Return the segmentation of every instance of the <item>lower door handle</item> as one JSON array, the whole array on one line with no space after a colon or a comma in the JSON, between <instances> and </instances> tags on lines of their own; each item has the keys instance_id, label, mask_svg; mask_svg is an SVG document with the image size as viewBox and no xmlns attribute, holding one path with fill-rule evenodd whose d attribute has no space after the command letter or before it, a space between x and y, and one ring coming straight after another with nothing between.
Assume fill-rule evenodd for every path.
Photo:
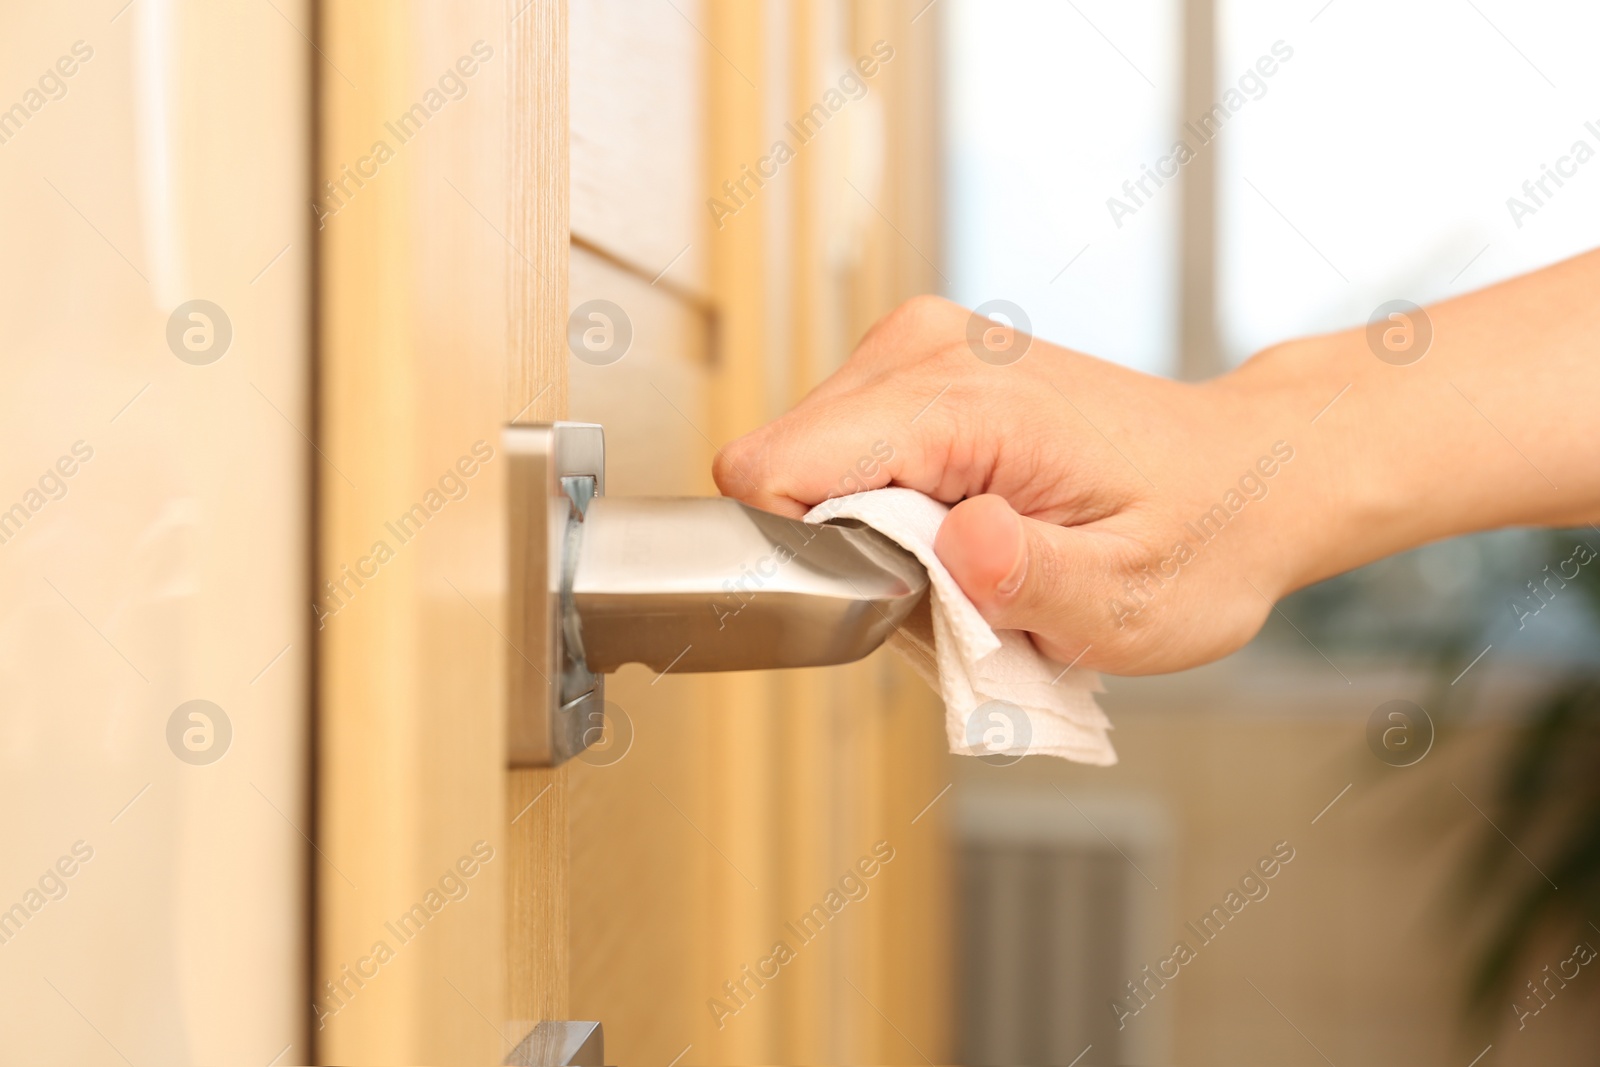
<instances>
[{"instance_id":1,"label":"lower door handle","mask_svg":"<svg viewBox=\"0 0 1600 1067\"><path fill-rule=\"evenodd\" d=\"M664 673L821 666L859 660L881 644L926 594L927 574L914 557L888 538L856 522L810 525L721 498L606 498L602 429L592 424L556 423L507 427L503 434L509 474L510 641L521 655L510 657L509 759L514 766L553 765L569 758L594 738L603 702L603 676L632 661Z\"/></svg>"}]
</instances>

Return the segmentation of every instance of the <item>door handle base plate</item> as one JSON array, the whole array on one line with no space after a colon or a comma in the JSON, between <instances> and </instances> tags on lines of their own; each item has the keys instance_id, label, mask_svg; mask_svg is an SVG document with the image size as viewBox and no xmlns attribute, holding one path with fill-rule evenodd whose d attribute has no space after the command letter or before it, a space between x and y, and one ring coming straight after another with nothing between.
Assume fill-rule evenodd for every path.
<instances>
[{"instance_id":1,"label":"door handle base plate","mask_svg":"<svg viewBox=\"0 0 1600 1067\"><path fill-rule=\"evenodd\" d=\"M507 459L508 579L507 639L514 651L507 656L507 728L508 762L511 767L555 766L574 756L600 737L604 699L603 677L589 673L565 627L572 614L563 603L565 570L572 556L565 548L590 499L604 493L604 440L600 425L559 422L505 427L501 438Z\"/></svg>"}]
</instances>

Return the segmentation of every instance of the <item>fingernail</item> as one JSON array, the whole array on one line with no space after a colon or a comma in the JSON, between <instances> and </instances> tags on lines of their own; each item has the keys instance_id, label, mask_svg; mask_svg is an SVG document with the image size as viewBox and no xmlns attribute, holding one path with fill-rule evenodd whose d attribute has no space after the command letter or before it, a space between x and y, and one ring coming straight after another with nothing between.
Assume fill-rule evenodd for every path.
<instances>
[{"instance_id":1,"label":"fingernail","mask_svg":"<svg viewBox=\"0 0 1600 1067\"><path fill-rule=\"evenodd\" d=\"M1003 597L1012 596L1019 590L1025 579L1028 566L1028 549L1027 538L1021 517L1012 512L1009 520L1014 527L1016 546L1014 562L1008 574L996 587L996 594Z\"/></svg>"}]
</instances>

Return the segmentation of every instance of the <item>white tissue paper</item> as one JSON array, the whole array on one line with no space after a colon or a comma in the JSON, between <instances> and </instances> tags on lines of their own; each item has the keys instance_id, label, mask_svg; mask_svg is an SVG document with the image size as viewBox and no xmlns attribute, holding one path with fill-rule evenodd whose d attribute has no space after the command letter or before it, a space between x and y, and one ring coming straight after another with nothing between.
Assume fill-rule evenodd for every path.
<instances>
[{"instance_id":1,"label":"white tissue paper","mask_svg":"<svg viewBox=\"0 0 1600 1067\"><path fill-rule=\"evenodd\" d=\"M992 630L934 553L935 537L950 508L918 491L905 488L886 488L829 499L804 516L809 524L852 518L872 527L914 554L927 570L931 586L929 615L913 614L888 642L905 656L945 702L947 737L951 752L1007 761L1029 754L1048 754L1087 764L1110 765L1117 761L1108 734L1111 725L1092 694L1104 691L1097 673L1051 661L1038 651L1023 631Z\"/></svg>"}]
</instances>

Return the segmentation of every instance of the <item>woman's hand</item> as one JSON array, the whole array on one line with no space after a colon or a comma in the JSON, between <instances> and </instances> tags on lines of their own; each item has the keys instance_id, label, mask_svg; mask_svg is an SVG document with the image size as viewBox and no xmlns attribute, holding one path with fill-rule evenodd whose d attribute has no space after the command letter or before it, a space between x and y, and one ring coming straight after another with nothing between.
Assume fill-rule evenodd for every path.
<instances>
[{"instance_id":1,"label":"woman's hand","mask_svg":"<svg viewBox=\"0 0 1600 1067\"><path fill-rule=\"evenodd\" d=\"M724 448L713 471L722 491L759 507L796 516L832 495L893 484L918 489L955 506L935 542L938 555L983 614L996 627L1030 631L1042 651L1056 659L1122 674L1172 670L1214 659L1242 645L1260 628L1275 599L1298 582L1290 513L1321 494L1301 450L1312 409L1268 405L1221 382L1196 386L1150 377L990 325L989 342L1001 349L1027 343L1024 357L1005 366L986 361L982 338L969 345L970 312L936 297L910 300L868 332L846 365L784 417Z\"/></svg>"}]
</instances>

